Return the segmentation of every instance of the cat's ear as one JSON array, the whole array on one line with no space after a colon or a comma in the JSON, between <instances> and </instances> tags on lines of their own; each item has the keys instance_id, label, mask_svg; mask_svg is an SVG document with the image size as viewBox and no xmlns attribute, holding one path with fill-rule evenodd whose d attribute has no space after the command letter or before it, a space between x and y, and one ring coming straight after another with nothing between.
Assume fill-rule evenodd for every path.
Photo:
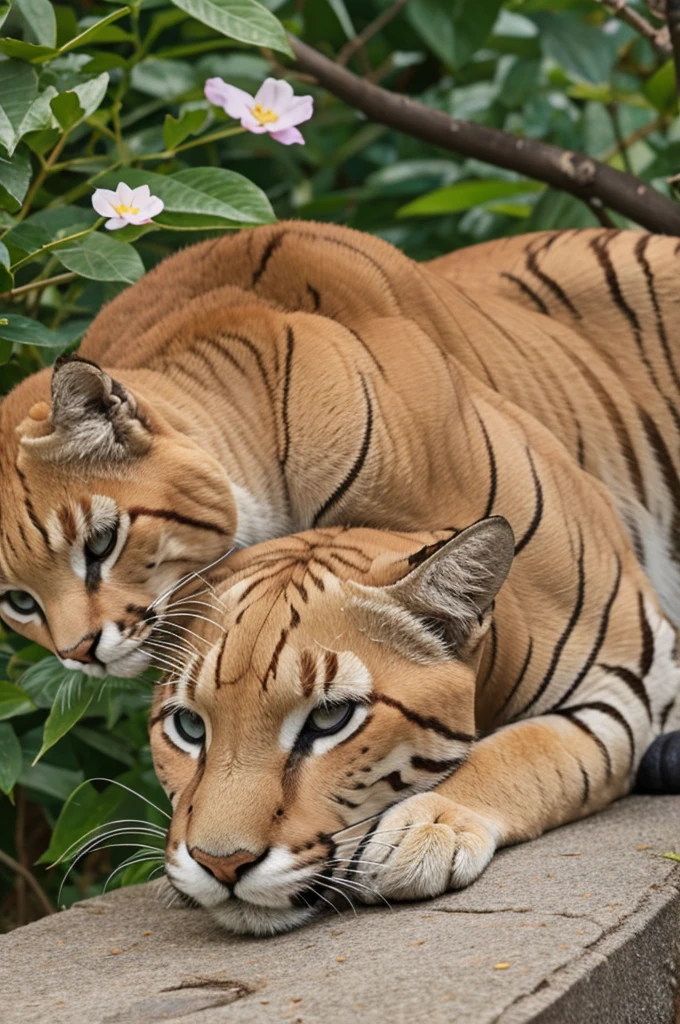
<instances>
[{"instance_id":1,"label":"cat's ear","mask_svg":"<svg viewBox=\"0 0 680 1024\"><path fill-rule=\"evenodd\" d=\"M514 535L509 523L503 517L495 516L477 522L446 542L412 556L414 567L396 583L381 587L357 586L355 606L363 618L363 627L369 635L398 649L412 659L424 662L454 657L464 658L477 644L488 628L494 600L510 570L514 554Z\"/></svg>"},{"instance_id":2,"label":"cat's ear","mask_svg":"<svg viewBox=\"0 0 680 1024\"><path fill-rule=\"evenodd\" d=\"M58 359L54 366L51 388L51 405L48 415L31 424L31 417L20 426L21 443L28 451L53 463L77 463L102 466L125 462L145 454L151 446L152 438L149 428L140 415L135 398L128 390L94 363L76 356Z\"/></svg>"}]
</instances>

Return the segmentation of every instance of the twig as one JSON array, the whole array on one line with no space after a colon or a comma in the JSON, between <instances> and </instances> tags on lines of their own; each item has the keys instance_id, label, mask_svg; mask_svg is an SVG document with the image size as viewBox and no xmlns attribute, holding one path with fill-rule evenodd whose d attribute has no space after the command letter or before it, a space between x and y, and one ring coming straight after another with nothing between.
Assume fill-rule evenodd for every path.
<instances>
[{"instance_id":1,"label":"twig","mask_svg":"<svg viewBox=\"0 0 680 1024\"><path fill-rule=\"evenodd\" d=\"M29 190L21 209L17 217L17 221L23 220L29 211L33 200L39 189L42 185L50 170L60 155L65 145L68 138L69 133L67 130L58 141L40 170Z\"/></svg>"},{"instance_id":2,"label":"twig","mask_svg":"<svg viewBox=\"0 0 680 1024\"><path fill-rule=\"evenodd\" d=\"M603 163L607 163L620 152L621 148L628 149L636 143L644 139L650 134L664 127L663 119L659 118L644 125L632 132L622 140L621 144L617 143L600 156Z\"/></svg>"},{"instance_id":3,"label":"twig","mask_svg":"<svg viewBox=\"0 0 680 1024\"><path fill-rule=\"evenodd\" d=\"M680 205L634 177L610 167L581 152L567 150L536 140L520 138L510 133L451 117L401 95L394 94L355 75L297 39L289 37L300 68L315 76L323 87L376 122L438 146L521 174L567 192L587 202L596 197L601 203L651 231L680 236Z\"/></svg>"},{"instance_id":4,"label":"twig","mask_svg":"<svg viewBox=\"0 0 680 1024\"><path fill-rule=\"evenodd\" d=\"M611 121L616 144L615 152L621 155L626 172L630 174L633 173L625 138L622 132L619 117L617 104L614 101L605 105Z\"/></svg>"},{"instance_id":5,"label":"twig","mask_svg":"<svg viewBox=\"0 0 680 1024\"><path fill-rule=\"evenodd\" d=\"M676 95L680 95L680 0L666 0L666 14L667 24L671 42L674 62L676 83Z\"/></svg>"},{"instance_id":6,"label":"twig","mask_svg":"<svg viewBox=\"0 0 680 1024\"><path fill-rule=\"evenodd\" d=\"M49 286L65 283L76 278L78 274L71 272L66 272L52 277L41 280L35 280L27 284L18 287L4 293L0 294L0 299L6 299L15 297L37 289L43 289Z\"/></svg>"},{"instance_id":7,"label":"twig","mask_svg":"<svg viewBox=\"0 0 680 1024\"><path fill-rule=\"evenodd\" d=\"M53 914L55 911L41 885L32 873L27 868L5 852L0 849L0 862L16 874L31 887L46 914Z\"/></svg>"},{"instance_id":8,"label":"twig","mask_svg":"<svg viewBox=\"0 0 680 1024\"><path fill-rule=\"evenodd\" d=\"M394 0L393 4L382 12L353 39L349 41L340 51L336 63L344 67L354 55L358 51L364 48L365 44L394 19L407 4L409 0Z\"/></svg>"},{"instance_id":9,"label":"twig","mask_svg":"<svg viewBox=\"0 0 680 1024\"><path fill-rule=\"evenodd\" d=\"M671 55L672 49L668 30L665 26L657 28L643 16L626 4L625 0L596 0L621 20L625 22L643 37L648 40L657 52L666 58Z\"/></svg>"}]
</instances>

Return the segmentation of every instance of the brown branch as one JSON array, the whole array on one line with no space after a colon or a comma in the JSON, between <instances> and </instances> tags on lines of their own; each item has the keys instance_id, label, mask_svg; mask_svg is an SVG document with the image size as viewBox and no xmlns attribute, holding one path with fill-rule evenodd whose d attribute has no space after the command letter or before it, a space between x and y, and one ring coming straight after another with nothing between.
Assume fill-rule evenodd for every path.
<instances>
[{"instance_id":1,"label":"brown branch","mask_svg":"<svg viewBox=\"0 0 680 1024\"><path fill-rule=\"evenodd\" d=\"M672 48L668 30L665 26L657 28L643 16L626 4L625 0L596 0L603 6L621 20L625 22L650 43L660 55L667 58L672 54Z\"/></svg>"},{"instance_id":2,"label":"brown branch","mask_svg":"<svg viewBox=\"0 0 680 1024\"><path fill-rule=\"evenodd\" d=\"M46 894L35 877L30 870L5 852L0 849L0 862L17 875L31 887L46 914L51 914L55 912Z\"/></svg>"},{"instance_id":3,"label":"brown branch","mask_svg":"<svg viewBox=\"0 0 680 1024\"><path fill-rule=\"evenodd\" d=\"M540 141L520 138L510 133L452 117L427 107L405 96L394 94L355 75L292 36L290 41L301 69L315 76L321 85L334 95L378 123L454 152L521 174L567 192L588 203L597 198L601 203L651 231L680 236L680 205L634 177L610 167L580 152L566 150Z\"/></svg>"},{"instance_id":4,"label":"brown branch","mask_svg":"<svg viewBox=\"0 0 680 1024\"><path fill-rule=\"evenodd\" d=\"M357 51L364 48L365 44L394 19L407 4L409 0L394 0L393 4L385 10L360 32L354 39L349 41L340 51L336 62L341 66L345 66Z\"/></svg>"},{"instance_id":5,"label":"brown branch","mask_svg":"<svg viewBox=\"0 0 680 1024\"><path fill-rule=\"evenodd\" d=\"M676 95L680 95L680 0L666 0L666 15L667 23L672 49L675 70L676 88Z\"/></svg>"}]
</instances>

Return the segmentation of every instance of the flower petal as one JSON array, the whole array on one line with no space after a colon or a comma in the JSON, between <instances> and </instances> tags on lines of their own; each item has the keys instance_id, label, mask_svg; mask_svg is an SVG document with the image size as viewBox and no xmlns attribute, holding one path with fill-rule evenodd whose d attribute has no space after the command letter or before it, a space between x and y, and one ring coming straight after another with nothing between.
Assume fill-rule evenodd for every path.
<instances>
[{"instance_id":1,"label":"flower petal","mask_svg":"<svg viewBox=\"0 0 680 1024\"><path fill-rule=\"evenodd\" d=\"M95 210L100 216L109 217L115 216L115 212L111 203L118 203L118 198L117 193L107 189L96 189L91 198L92 205Z\"/></svg>"},{"instance_id":2,"label":"flower petal","mask_svg":"<svg viewBox=\"0 0 680 1024\"><path fill-rule=\"evenodd\" d=\"M287 109L294 97L294 92L292 86L286 80L279 80L272 78L267 78L260 88L255 96L255 104L259 104L266 110L272 110L280 116Z\"/></svg>"},{"instance_id":3,"label":"flower petal","mask_svg":"<svg viewBox=\"0 0 680 1024\"><path fill-rule=\"evenodd\" d=\"M293 126L279 131L274 131L270 132L272 138L284 145L299 144L305 144L304 138L297 128Z\"/></svg>"},{"instance_id":4,"label":"flower petal","mask_svg":"<svg viewBox=\"0 0 680 1024\"><path fill-rule=\"evenodd\" d=\"M116 191L118 198L118 203L122 203L128 207L132 205L133 191L126 183L120 182L117 187Z\"/></svg>"},{"instance_id":5,"label":"flower petal","mask_svg":"<svg viewBox=\"0 0 680 1024\"><path fill-rule=\"evenodd\" d=\"M128 222L126 218L122 217L114 217L105 222L105 228L109 230L117 230L126 226Z\"/></svg>"},{"instance_id":6,"label":"flower petal","mask_svg":"<svg viewBox=\"0 0 680 1024\"><path fill-rule=\"evenodd\" d=\"M252 96L244 91L227 83L221 78L207 79L204 88L205 97L214 105L221 106L230 117L240 119L247 110L255 104Z\"/></svg>"},{"instance_id":7,"label":"flower petal","mask_svg":"<svg viewBox=\"0 0 680 1024\"><path fill-rule=\"evenodd\" d=\"M133 207L142 207L149 201L150 195L149 185L144 185L133 188L130 205Z\"/></svg>"},{"instance_id":8,"label":"flower petal","mask_svg":"<svg viewBox=\"0 0 680 1024\"><path fill-rule=\"evenodd\" d=\"M148 223L154 217L161 213L164 208L164 203L160 198L152 196L147 204L140 208L138 214L131 214L125 215L129 223L136 224Z\"/></svg>"},{"instance_id":9,"label":"flower petal","mask_svg":"<svg viewBox=\"0 0 680 1024\"><path fill-rule=\"evenodd\" d=\"M313 115L313 107L314 101L311 95L294 97L284 112L280 114L278 119L273 126L276 132L281 131L288 128L302 123L310 119Z\"/></svg>"}]
</instances>

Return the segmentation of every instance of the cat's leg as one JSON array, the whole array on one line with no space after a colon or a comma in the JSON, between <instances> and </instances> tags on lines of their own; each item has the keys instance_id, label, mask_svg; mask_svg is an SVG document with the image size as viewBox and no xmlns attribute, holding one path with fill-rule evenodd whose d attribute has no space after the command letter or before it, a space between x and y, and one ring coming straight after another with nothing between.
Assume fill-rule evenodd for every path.
<instances>
[{"instance_id":1,"label":"cat's leg","mask_svg":"<svg viewBox=\"0 0 680 1024\"><path fill-rule=\"evenodd\" d=\"M599 707L592 707L571 713L549 714L505 727L476 744L465 764L449 779L430 792L408 798L385 814L371 835L364 838L360 854L355 855L354 867L366 869L365 882L384 898L409 899L429 897L468 885L483 871L499 847L534 838L549 829L598 811L629 790L633 779L635 745L624 726Z\"/></svg>"}]
</instances>

